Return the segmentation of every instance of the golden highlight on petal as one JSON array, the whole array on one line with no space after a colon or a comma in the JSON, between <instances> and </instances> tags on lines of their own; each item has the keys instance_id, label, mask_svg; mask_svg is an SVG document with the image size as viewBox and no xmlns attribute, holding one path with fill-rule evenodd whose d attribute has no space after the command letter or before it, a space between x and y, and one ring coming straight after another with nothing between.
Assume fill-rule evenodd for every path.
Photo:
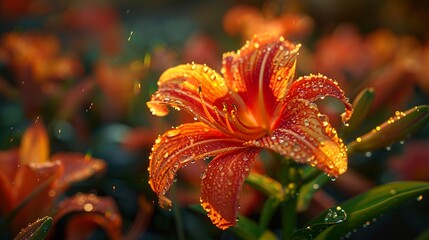
<instances>
[{"instance_id":1,"label":"golden highlight on petal","mask_svg":"<svg viewBox=\"0 0 429 240\"><path fill-rule=\"evenodd\" d=\"M22 164L37 163L41 163L45 162L49 160L49 139L45 128L42 123L38 122L29 127L25 132L22 138L20 148L20 163Z\"/></svg>"}]
</instances>

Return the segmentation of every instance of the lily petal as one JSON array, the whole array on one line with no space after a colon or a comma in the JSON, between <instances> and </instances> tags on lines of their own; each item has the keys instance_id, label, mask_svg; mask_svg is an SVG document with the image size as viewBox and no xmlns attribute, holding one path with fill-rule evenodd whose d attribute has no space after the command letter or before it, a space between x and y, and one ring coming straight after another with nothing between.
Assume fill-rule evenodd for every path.
<instances>
[{"instance_id":1,"label":"lily petal","mask_svg":"<svg viewBox=\"0 0 429 240\"><path fill-rule=\"evenodd\" d=\"M148 106L154 115L160 116L164 116L168 114L167 104L176 108L183 108L196 115L203 116L205 115L200 96L201 91L207 92L204 99L208 107L213 104L216 99L224 97L228 91L224 82L224 79L214 70L204 65L196 64L186 64L170 68L161 75L158 84L158 91L152 95L151 101L147 103Z\"/></svg>"},{"instance_id":2,"label":"lily petal","mask_svg":"<svg viewBox=\"0 0 429 240\"><path fill-rule=\"evenodd\" d=\"M210 126L226 133L234 133L236 129L232 129L236 126L230 123L232 121L231 117L225 116L229 114L227 109L228 97L228 90L222 76L207 66L198 64L188 64L174 67L167 70L162 74L158 82L158 91L153 94L147 105L153 114L159 116L164 116L168 114L167 104L178 110L184 109L196 118ZM232 105L228 107L232 108Z\"/></svg>"},{"instance_id":3,"label":"lily petal","mask_svg":"<svg viewBox=\"0 0 429 240\"><path fill-rule=\"evenodd\" d=\"M22 138L20 148L20 163L22 164L47 162L49 159L49 139L45 128L42 123L38 122L29 127L25 132Z\"/></svg>"},{"instance_id":4,"label":"lily petal","mask_svg":"<svg viewBox=\"0 0 429 240\"><path fill-rule=\"evenodd\" d=\"M58 206L58 210L54 218L54 223L58 222L62 217L73 212L80 213L76 220L71 220L71 225L67 227L68 236L76 236L75 233L81 234L83 233L81 230L84 230L84 233L88 233L92 231L97 225L103 228L109 236L109 239L121 239L122 235L121 233L122 219L115 203L111 198L105 197L98 197L92 194L78 194L60 202ZM83 229L82 226L90 226ZM81 239L80 237L75 239Z\"/></svg>"},{"instance_id":5,"label":"lily petal","mask_svg":"<svg viewBox=\"0 0 429 240\"><path fill-rule=\"evenodd\" d=\"M55 194L53 187L55 180L61 176L64 170L62 165L57 162L48 162L44 163L32 163L28 165L19 166L13 185L14 189L14 207L16 207L31 194L42 184L49 183L46 187L39 190L31 199L17 214L13 221L13 230L16 234L23 227L27 225L29 221L34 221L42 217L50 214Z\"/></svg>"},{"instance_id":6,"label":"lily petal","mask_svg":"<svg viewBox=\"0 0 429 240\"><path fill-rule=\"evenodd\" d=\"M224 229L236 225L237 213L239 205L239 194L244 181L250 173L250 170L256 156L261 150L257 148L247 148L219 155L210 162L202 178L201 204L214 224L219 228Z\"/></svg>"},{"instance_id":7,"label":"lily petal","mask_svg":"<svg viewBox=\"0 0 429 240\"><path fill-rule=\"evenodd\" d=\"M318 75L313 75L301 77L295 81L293 83L287 95L288 99L285 101L289 101L294 98L301 98L313 102L319 99L322 99L328 96L334 97L342 101L346 108L342 116L343 123L345 122L350 118L353 111L353 106L349 102L345 95L343 90L339 87L337 82L320 74Z\"/></svg>"},{"instance_id":8,"label":"lily petal","mask_svg":"<svg viewBox=\"0 0 429 240\"><path fill-rule=\"evenodd\" d=\"M156 139L155 144L152 149L152 152L149 158L150 160L149 170L150 178L149 182L152 189L157 193L160 198L160 204L163 205L167 199L164 196L175 178L176 173L180 168L193 161L201 160L207 157L217 155L217 154L243 148L241 141L230 137L219 131L210 127L203 123L199 122L184 124L178 127L168 131L164 134Z\"/></svg>"},{"instance_id":9,"label":"lily petal","mask_svg":"<svg viewBox=\"0 0 429 240\"><path fill-rule=\"evenodd\" d=\"M247 108L243 108L243 112L249 109L255 109L255 111L262 111L264 112L253 112L253 124L251 119L247 119L246 125L256 125L261 122L269 122L273 115L281 100L285 98L287 92L291 84L295 73L296 59L300 45L295 45L280 38L269 35L256 35L251 41L246 43L237 53L228 53L223 56L223 71L228 88L236 92L247 105ZM240 111L240 106L238 103L238 108ZM258 118L266 119L262 121Z\"/></svg>"},{"instance_id":10,"label":"lily petal","mask_svg":"<svg viewBox=\"0 0 429 240\"><path fill-rule=\"evenodd\" d=\"M19 164L19 157L17 149L13 149L8 151L0 151L0 196L2 196L0 199L0 215L4 216L12 209L13 205L13 196L12 194L14 185L12 185L14 178L16 172Z\"/></svg>"},{"instance_id":11,"label":"lily petal","mask_svg":"<svg viewBox=\"0 0 429 240\"><path fill-rule=\"evenodd\" d=\"M347 168L347 160L346 147L343 143L342 139L338 137L336 131L329 123L326 115L320 114L316 106L304 99L296 99L288 102L287 108L283 113L281 121L271 136L267 136L254 141L249 142L250 145L261 147L268 148L277 152L284 156L289 157L300 163L306 163L315 166L330 175L336 177L345 172Z\"/></svg>"},{"instance_id":12,"label":"lily petal","mask_svg":"<svg viewBox=\"0 0 429 240\"><path fill-rule=\"evenodd\" d=\"M57 153L51 157L51 161L57 161L63 165L65 170L64 174L57 180L55 188L60 191L66 188L70 184L87 178L105 169L107 165L101 160L96 158L92 158L91 156L78 153Z\"/></svg>"}]
</instances>

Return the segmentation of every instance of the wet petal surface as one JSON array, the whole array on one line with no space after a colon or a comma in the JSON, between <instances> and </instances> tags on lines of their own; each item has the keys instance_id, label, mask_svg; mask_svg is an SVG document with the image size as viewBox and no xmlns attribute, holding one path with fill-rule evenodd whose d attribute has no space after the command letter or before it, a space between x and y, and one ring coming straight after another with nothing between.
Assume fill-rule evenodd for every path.
<instances>
[{"instance_id":1,"label":"wet petal surface","mask_svg":"<svg viewBox=\"0 0 429 240\"><path fill-rule=\"evenodd\" d=\"M165 194L174 180L177 171L182 167L194 161L198 161L210 156L214 156L218 154L242 148L242 142L228 136L223 133L200 122L184 124L176 128L171 129L161 136L156 139L150 158L149 175L150 173L150 184L153 190L161 197Z\"/></svg>"},{"instance_id":2,"label":"wet petal surface","mask_svg":"<svg viewBox=\"0 0 429 240\"><path fill-rule=\"evenodd\" d=\"M287 102L293 99L305 99L311 102L313 102L319 99L322 99L328 96L337 98L338 100L342 101L346 108L346 112L342 114L343 122L346 122L351 116L353 107L345 96L343 90L339 87L337 82L325 76L318 74L320 75L313 75L301 77L294 82L291 87L287 95Z\"/></svg>"},{"instance_id":3,"label":"wet petal surface","mask_svg":"<svg viewBox=\"0 0 429 240\"><path fill-rule=\"evenodd\" d=\"M110 197L99 197L92 194L78 194L70 198L65 199L58 204L58 210L54 218L55 223L59 221L64 216L71 213L80 213L80 214L71 219L70 225L67 226L68 237L78 237L89 236L85 234L89 234L98 227L101 227L106 232L110 239L122 239L121 227L122 225L122 219L115 203Z\"/></svg>"},{"instance_id":4,"label":"wet petal surface","mask_svg":"<svg viewBox=\"0 0 429 240\"><path fill-rule=\"evenodd\" d=\"M302 99L290 101L286 110L283 114L282 119L277 128L272 135L254 141L250 141L249 144L270 149L275 151L300 163L306 163L315 166L330 175L336 177L345 172L347 168L347 161L346 148L341 139L337 135L336 131L329 123L326 115L320 114L317 109L316 105Z\"/></svg>"},{"instance_id":5,"label":"wet petal surface","mask_svg":"<svg viewBox=\"0 0 429 240\"><path fill-rule=\"evenodd\" d=\"M244 150L238 150L224 154L219 155L211 161L202 177L202 181L201 186L202 190L201 195L201 203L213 223L218 227L222 229L227 229L228 227L236 225L237 213L239 206L239 195L244 181L250 173L250 170L256 156L261 150L257 148L248 148Z\"/></svg>"}]
</instances>

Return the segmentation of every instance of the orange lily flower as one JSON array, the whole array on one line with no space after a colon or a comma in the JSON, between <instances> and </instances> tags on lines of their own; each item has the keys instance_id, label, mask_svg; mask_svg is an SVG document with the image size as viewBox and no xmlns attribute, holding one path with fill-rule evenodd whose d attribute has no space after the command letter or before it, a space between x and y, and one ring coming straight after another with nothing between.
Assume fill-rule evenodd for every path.
<instances>
[{"instance_id":1,"label":"orange lily flower","mask_svg":"<svg viewBox=\"0 0 429 240\"><path fill-rule=\"evenodd\" d=\"M262 149L269 149L297 162L310 164L335 177L345 172L347 168L346 147L329 123L325 115L321 114L313 102L326 96L332 96L342 101L347 109L343 116L343 122L349 119L353 108L336 82L322 75L312 75L293 80L297 56L300 45L295 45L281 38L263 35L256 36L238 51L224 54L223 59L222 76L205 65L194 64L180 65L169 69L162 74L158 82L159 90L152 95L151 101L147 103L153 114L164 117L168 112L167 105L189 112L200 121L181 125L168 131L156 139L150 158L149 172L151 189L158 194L161 206L171 202L164 196L174 180L177 170L190 162L214 156L202 175L201 191L201 204L214 224L221 229L225 229L236 224L239 193L257 155Z\"/></svg>"},{"instance_id":2,"label":"orange lily flower","mask_svg":"<svg viewBox=\"0 0 429 240\"><path fill-rule=\"evenodd\" d=\"M30 222L33 222L39 218L50 215L52 216L56 207L55 202L56 197L61 195L71 183L79 181L105 169L106 165L102 160L93 158L79 153L58 153L49 158L49 146L48 137L45 129L41 123L36 123L27 129L23 136L20 148L0 152L0 197L0 215L13 217L11 224L11 233L15 235ZM111 221L110 231L116 230L120 231L120 225L116 224L120 220L115 219L115 222ZM21 208L15 216L11 216L17 208ZM80 205L81 212L85 210L84 206ZM101 200L98 202L103 202L106 200ZM97 209L96 205L93 209Z\"/></svg>"}]
</instances>

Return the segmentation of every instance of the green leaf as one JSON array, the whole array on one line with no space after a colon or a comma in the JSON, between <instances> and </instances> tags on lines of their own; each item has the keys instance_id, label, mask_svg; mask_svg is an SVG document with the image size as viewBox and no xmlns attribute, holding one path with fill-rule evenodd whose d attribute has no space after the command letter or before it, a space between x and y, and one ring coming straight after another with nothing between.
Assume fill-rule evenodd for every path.
<instances>
[{"instance_id":1,"label":"green leaf","mask_svg":"<svg viewBox=\"0 0 429 240\"><path fill-rule=\"evenodd\" d=\"M382 124L366 134L358 138L347 146L349 154L353 152L366 152L388 146L397 141L405 139L408 136L412 134L425 125L429 120L429 106L425 105L421 105L410 109L405 112L396 111L395 115Z\"/></svg>"},{"instance_id":2,"label":"green leaf","mask_svg":"<svg viewBox=\"0 0 429 240\"><path fill-rule=\"evenodd\" d=\"M243 216L239 216L237 224L237 226L229 229L232 231L241 238L244 239L250 239L248 240L254 239L275 240L277 239L275 235L271 231L260 228L258 224L251 220Z\"/></svg>"},{"instance_id":3,"label":"green leaf","mask_svg":"<svg viewBox=\"0 0 429 240\"><path fill-rule=\"evenodd\" d=\"M297 208L299 213L300 212L304 211L307 209L310 202L313 197L314 193L317 191L324 185L331 180L327 175L321 172L320 172L318 176L305 184L301 186L300 191L298 197Z\"/></svg>"},{"instance_id":4,"label":"green leaf","mask_svg":"<svg viewBox=\"0 0 429 240\"><path fill-rule=\"evenodd\" d=\"M261 229L266 229L270 222L272 218L272 217L280 205L281 201L279 198L275 197L269 197L265 202L262 210L261 215L259 219L259 225Z\"/></svg>"},{"instance_id":5,"label":"green leaf","mask_svg":"<svg viewBox=\"0 0 429 240\"><path fill-rule=\"evenodd\" d=\"M339 239L354 229L361 227L365 223L385 212L400 204L406 200L412 198L416 199L423 194L429 193L429 183L423 182L404 181L390 183L376 187L339 205L348 215L347 220L342 224L331 226L314 239L322 240L323 239ZM318 223L323 223L324 219L328 212L325 212L318 217L311 221L310 225Z\"/></svg>"},{"instance_id":6,"label":"green leaf","mask_svg":"<svg viewBox=\"0 0 429 240\"><path fill-rule=\"evenodd\" d=\"M250 185L254 188L266 195L267 197L275 196L282 200L283 196L283 192L281 184L277 181L267 176L251 172L247 179L246 178L246 183Z\"/></svg>"},{"instance_id":7,"label":"green leaf","mask_svg":"<svg viewBox=\"0 0 429 240\"><path fill-rule=\"evenodd\" d=\"M42 240L46 238L48 234L48 232L52 224L52 218L48 216L44 216L46 217L41 218L30 224L17 235L14 239L15 240Z\"/></svg>"},{"instance_id":8,"label":"green leaf","mask_svg":"<svg viewBox=\"0 0 429 240\"><path fill-rule=\"evenodd\" d=\"M329 209L325 217L324 218L324 222L322 223L316 223L310 226L300 229L293 233L293 234L290 238L290 240L306 240L315 238L316 236L331 226L337 224L342 223L346 220L347 216L347 215L344 210L339 207L335 207L337 208L333 208Z\"/></svg>"}]
</instances>

